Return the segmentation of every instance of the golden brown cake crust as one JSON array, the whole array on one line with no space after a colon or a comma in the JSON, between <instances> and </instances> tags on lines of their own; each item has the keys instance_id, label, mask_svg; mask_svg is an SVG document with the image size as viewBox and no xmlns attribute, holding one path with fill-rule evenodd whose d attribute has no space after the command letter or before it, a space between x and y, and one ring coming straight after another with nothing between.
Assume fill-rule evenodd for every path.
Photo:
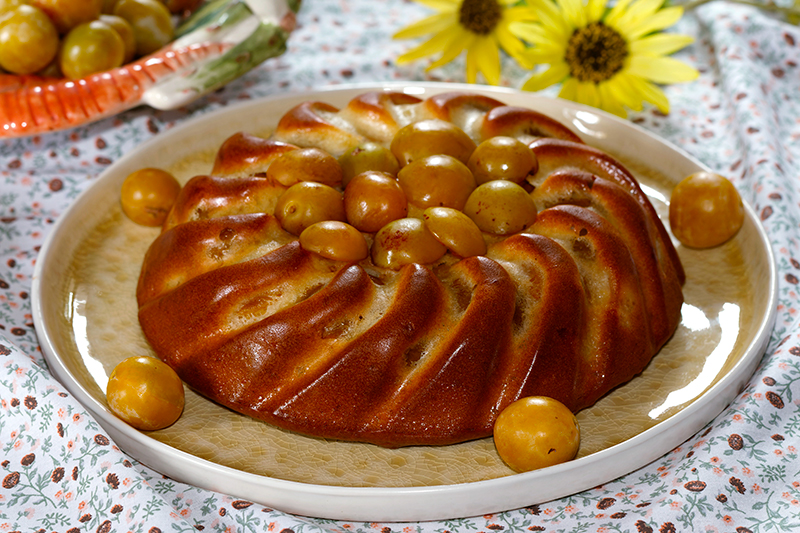
<instances>
[{"instance_id":1,"label":"golden brown cake crust","mask_svg":"<svg viewBox=\"0 0 800 533\"><path fill-rule=\"evenodd\" d=\"M400 93L377 92L360 95L340 110L321 102L308 102L288 111L268 141L241 132L222 144L211 174L190 179L144 260L137 293L141 328L158 356L172 366L187 384L218 403L286 429L317 437L375 443L383 446L442 445L488 436L498 412L517 398L533 395L553 396L577 412L639 373L675 331L680 315L684 273L667 233L633 176L609 155L582 143L570 129L532 110L507 106L494 99L467 93L447 93L424 100ZM431 118L453 121L477 142L496 135L513 136L529 144L538 161L538 171L527 180L539 213L533 226L506 238L487 236L487 254L462 259L450 253L432 265L409 264L395 271L375 266L369 258L353 263L334 261L308 251L272 215L277 197L287 188L264 175L274 157L300 146L320 146L336 156L367 139L386 144L403 124Z\"/></svg>"}]
</instances>

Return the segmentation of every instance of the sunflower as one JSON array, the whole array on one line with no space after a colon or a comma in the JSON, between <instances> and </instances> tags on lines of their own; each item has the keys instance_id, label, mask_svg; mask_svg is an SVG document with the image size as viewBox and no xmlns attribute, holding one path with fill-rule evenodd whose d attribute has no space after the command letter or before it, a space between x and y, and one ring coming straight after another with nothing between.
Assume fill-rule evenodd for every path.
<instances>
[{"instance_id":1,"label":"sunflower","mask_svg":"<svg viewBox=\"0 0 800 533\"><path fill-rule=\"evenodd\" d=\"M526 47L511 28L514 23L526 23L536 19L535 11L524 5L517 5L519 0L414 0L436 10L438 13L409 25L395 34L394 39L408 39L434 34L430 39L399 57L396 63L401 64L437 54L441 54L426 70L434 69L450 62L466 50L466 80L475 84L479 70L489 84L499 85L501 71L500 48L524 67L529 69L534 66L525 56Z\"/></svg>"},{"instance_id":2,"label":"sunflower","mask_svg":"<svg viewBox=\"0 0 800 533\"><path fill-rule=\"evenodd\" d=\"M619 0L608 10L604 0L544 0L528 0L537 11L538 21L513 24L510 30L532 45L525 54L535 64L549 67L536 73L523 84L523 90L537 91L561 82L560 97L593 106L622 117L627 115L625 107L640 112L645 101L654 105L663 113L669 113L669 101L658 85L690 81L698 78L697 70L673 58L666 57L693 42L693 37L660 32L676 23L684 13L680 6L662 7L664 0Z\"/></svg>"}]
</instances>

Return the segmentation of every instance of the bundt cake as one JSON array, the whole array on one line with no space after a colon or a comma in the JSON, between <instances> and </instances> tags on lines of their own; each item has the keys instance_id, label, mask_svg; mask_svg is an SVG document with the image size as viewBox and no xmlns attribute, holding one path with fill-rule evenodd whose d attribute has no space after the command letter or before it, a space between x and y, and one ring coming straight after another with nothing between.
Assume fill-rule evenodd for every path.
<instances>
[{"instance_id":1,"label":"bundt cake","mask_svg":"<svg viewBox=\"0 0 800 533\"><path fill-rule=\"evenodd\" d=\"M550 395L577 412L641 371L673 333L680 318L684 272L668 234L634 177L614 158L586 144L564 125L532 110L508 105L487 96L462 92L438 94L424 99L396 92L366 92L339 109L322 102L306 102L286 112L269 139L239 132L222 143L209 175L195 176L184 186L163 227L144 258L137 290L140 326L153 349L192 388L219 404L285 429L316 437L372 443L388 447L450 444L491 435L494 419L505 406L522 396ZM310 224L288 224L323 187L346 199L350 182L348 157L369 151L379 170L360 171L396 192L398 182L408 199L380 230L353 231L347 208L328 210L336 225L315 246L298 237ZM442 185L434 160L473 191L479 189L478 166L470 157L484 141L494 138L521 140L531 162L521 181L487 179L502 200L532 202L534 212L515 227L498 225L494 214L477 230L472 221L492 212L486 196L466 201ZM315 180L313 171L277 169L286 156L313 153L315 161L335 159L332 173ZM354 233L367 251L329 255L326 247L346 246ZM304 193L285 201L294 180L305 185ZM397 175L423 159L428 162L402 180ZM444 140L436 135L455 125L459 133Z\"/></svg>"}]
</instances>

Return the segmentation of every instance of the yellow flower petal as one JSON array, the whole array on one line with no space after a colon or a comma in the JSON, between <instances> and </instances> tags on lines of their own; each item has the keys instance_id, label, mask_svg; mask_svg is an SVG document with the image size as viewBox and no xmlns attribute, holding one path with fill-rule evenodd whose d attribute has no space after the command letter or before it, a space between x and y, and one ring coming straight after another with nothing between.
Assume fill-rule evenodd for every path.
<instances>
[{"instance_id":1,"label":"yellow flower petal","mask_svg":"<svg viewBox=\"0 0 800 533\"><path fill-rule=\"evenodd\" d=\"M499 55L499 50L496 41L490 37L476 38L469 48L467 54L467 60L468 66L473 59L476 66L490 85L498 85L500 81L501 69Z\"/></svg>"},{"instance_id":2,"label":"yellow flower petal","mask_svg":"<svg viewBox=\"0 0 800 533\"><path fill-rule=\"evenodd\" d=\"M697 78L699 74L697 70L686 64L673 58L642 55L635 55L630 58L628 69L630 74L661 84L667 84L691 81Z\"/></svg>"},{"instance_id":3,"label":"yellow flower petal","mask_svg":"<svg viewBox=\"0 0 800 533\"><path fill-rule=\"evenodd\" d=\"M624 72L615 76L603 85L610 95L623 105L628 108L638 112L642 110L642 103L643 97L631 82L628 75Z\"/></svg>"},{"instance_id":4,"label":"yellow flower petal","mask_svg":"<svg viewBox=\"0 0 800 533\"><path fill-rule=\"evenodd\" d=\"M524 51L524 55L529 62L535 65L548 64L553 64L559 62L563 62L564 58L564 48L556 45L541 45L535 47L529 48Z\"/></svg>"},{"instance_id":5,"label":"yellow flower petal","mask_svg":"<svg viewBox=\"0 0 800 533\"><path fill-rule=\"evenodd\" d=\"M565 80L560 91L558 95L561 98L567 99L573 101L577 101L577 89L579 82L574 78L569 77Z\"/></svg>"},{"instance_id":6,"label":"yellow flower petal","mask_svg":"<svg viewBox=\"0 0 800 533\"><path fill-rule=\"evenodd\" d=\"M449 14L437 14L418 21L400 30L393 35L393 39L407 39L419 37L433 33L437 33L441 31L445 31L448 27L456 25L457 21L453 15Z\"/></svg>"},{"instance_id":7,"label":"yellow flower petal","mask_svg":"<svg viewBox=\"0 0 800 533\"><path fill-rule=\"evenodd\" d=\"M606 0L588 0L588 3L586 7L587 19L587 23L597 22L601 19L606 9Z\"/></svg>"},{"instance_id":8,"label":"yellow flower petal","mask_svg":"<svg viewBox=\"0 0 800 533\"><path fill-rule=\"evenodd\" d=\"M511 23L509 29L518 37L532 44L539 46L547 46L557 42L562 49L566 46L567 38L565 35L555 32L550 28L538 23Z\"/></svg>"},{"instance_id":9,"label":"yellow flower petal","mask_svg":"<svg viewBox=\"0 0 800 533\"><path fill-rule=\"evenodd\" d=\"M433 9L440 12L454 12L460 9L463 0L413 0L420 4L424 5Z\"/></svg>"},{"instance_id":10,"label":"yellow flower petal","mask_svg":"<svg viewBox=\"0 0 800 533\"><path fill-rule=\"evenodd\" d=\"M594 83L588 82L578 82L576 86L576 97L575 101L594 107L600 108L600 96L598 92L597 87Z\"/></svg>"},{"instance_id":11,"label":"yellow flower petal","mask_svg":"<svg viewBox=\"0 0 800 533\"><path fill-rule=\"evenodd\" d=\"M526 53L527 48L523 44L506 26L498 26L495 32L496 37L499 44L507 54L519 63L523 68L528 69L533 68L533 64L527 57Z\"/></svg>"},{"instance_id":12,"label":"yellow flower petal","mask_svg":"<svg viewBox=\"0 0 800 533\"><path fill-rule=\"evenodd\" d=\"M442 52L451 40L451 34L443 32L435 35L427 41L403 54L396 59L397 64L402 64Z\"/></svg>"},{"instance_id":13,"label":"yellow flower petal","mask_svg":"<svg viewBox=\"0 0 800 533\"><path fill-rule=\"evenodd\" d=\"M447 34L440 34L446 41L443 47L441 56L435 61L427 67L428 71L448 63L460 55L463 50L468 48L473 39L473 35L465 30L459 28L452 31L454 32Z\"/></svg>"},{"instance_id":14,"label":"yellow flower petal","mask_svg":"<svg viewBox=\"0 0 800 533\"><path fill-rule=\"evenodd\" d=\"M666 33L656 33L629 43L629 50L632 55L655 55L659 56L671 54L694 42L694 38L690 36Z\"/></svg>"},{"instance_id":15,"label":"yellow flower petal","mask_svg":"<svg viewBox=\"0 0 800 533\"><path fill-rule=\"evenodd\" d=\"M587 23L583 4L582 0L555 0L561 9L562 16L572 28L577 28L585 26Z\"/></svg>"},{"instance_id":16,"label":"yellow flower petal","mask_svg":"<svg viewBox=\"0 0 800 533\"><path fill-rule=\"evenodd\" d=\"M607 83L598 84L597 88L600 100L600 108L610 113L623 118L627 118L627 113L623 106L617 98L607 82Z\"/></svg>"},{"instance_id":17,"label":"yellow flower petal","mask_svg":"<svg viewBox=\"0 0 800 533\"><path fill-rule=\"evenodd\" d=\"M551 0L530 0L532 7L537 10L538 15L542 25L555 34L561 36L564 40L568 39L574 29L568 23L563 14Z\"/></svg>"},{"instance_id":18,"label":"yellow flower petal","mask_svg":"<svg viewBox=\"0 0 800 533\"><path fill-rule=\"evenodd\" d=\"M607 24L616 27L616 24L620 17L624 15L629 4L630 4L631 0L619 0L612 8L609 12L602 20Z\"/></svg>"},{"instance_id":19,"label":"yellow flower petal","mask_svg":"<svg viewBox=\"0 0 800 533\"><path fill-rule=\"evenodd\" d=\"M509 31L519 38L532 43L543 43L548 41L546 30L541 24L528 22L513 22L509 24Z\"/></svg>"},{"instance_id":20,"label":"yellow flower petal","mask_svg":"<svg viewBox=\"0 0 800 533\"><path fill-rule=\"evenodd\" d=\"M638 23L627 26L625 30L621 31L630 42L644 35L665 29L677 23L683 15L683 11L682 7L673 7L664 9L653 15L644 19Z\"/></svg>"},{"instance_id":21,"label":"yellow flower petal","mask_svg":"<svg viewBox=\"0 0 800 533\"><path fill-rule=\"evenodd\" d=\"M615 27L622 29L626 29L631 26L637 24L656 13L665 0L634 0L616 22Z\"/></svg>"},{"instance_id":22,"label":"yellow flower petal","mask_svg":"<svg viewBox=\"0 0 800 533\"><path fill-rule=\"evenodd\" d=\"M477 79L478 66L474 54L470 54L470 49L475 39L475 34L465 31L466 37L459 44L467 51L465 72L467 83L475 83Z\"/></svg>"},{"instance_id":23,"label":"yellow flower petal","mask_svg":"<svg viewBox=\"0 0 800 533\"><path fill-rule=\"evenodd\" d=\"M635 89L641 94L643 99L655 105L662 113L667 114L669 113L669 102L663 91L653 84L641 78L635 76L631 76L630 80Z\"/></svg>"},{"instance_id":24,"label":"yellow flower petal","mask_svg":"<svg viewBox=\"0 0 800 533\"><path fill-rule=\"evenodd\" d=\"M552 64L547 70L533 75L522 85L522 90L527 91L534 92L542 90L552 85L564 81L569 75L569 68L566 63L562 63Z\"/></svg>"},{"instance_id":25,"label":"yellow flower petal","mask_svg":"<svg viewBox=\"0 0 800 533\"><path fill-rule=\"evenodd\" d=\"M511 22L530 22L538 20L538 15L536 10L526 6L518 6L516 7L512 7L505 9L502 13L502 19ZM511 2L515 2L517 0L510 0Z\"/></svg>"}]
</instances>

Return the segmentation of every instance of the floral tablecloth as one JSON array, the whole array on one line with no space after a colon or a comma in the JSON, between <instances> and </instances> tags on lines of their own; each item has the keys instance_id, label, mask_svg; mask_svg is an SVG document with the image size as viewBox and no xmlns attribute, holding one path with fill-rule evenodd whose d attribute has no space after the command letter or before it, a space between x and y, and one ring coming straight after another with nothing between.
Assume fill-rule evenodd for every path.
<instances>
[{"instance_id":1,"label":"floral tablecloth","mask_svg":"<svg viewBox=\"0 0 800 533\"><path fill-rule=\"evenodd\" d=\"M397 66L395 59L414 44L390 38L398 29L431 13L427 7L406 1L340 0L305 0L286 54L269 61L218 92L176 112L158 112L142 107L100 122L64 132L0 142L0 532L223 531L557 531L671 532L676 531L792 531L800 528L800 326L798 319L800 258L800 29L778 16L752 7L717 1L687 12L673 30L695 37L695 42L675 56L700 71L697 81L664 87L672 108L666 115L649 106L628 118L677 145L732 180L760 216L774 248L779 272L779 301L777 322L764 358L745 390L715 420L672 452L633 473L583 493L498 514L440 522L408 523L355 523L289 515L249 501L188 486L166 478L122 453L85 409L49 373L38 344L31 313L31 280L39 249L61 213L109 165L136 146L190 117L245 99L336 84L390 80L465 81L463 58L426 73L424 61ZM519 88L529 74L508 60L503 65L501 84Z\"/></svg>"}]
</instances>

